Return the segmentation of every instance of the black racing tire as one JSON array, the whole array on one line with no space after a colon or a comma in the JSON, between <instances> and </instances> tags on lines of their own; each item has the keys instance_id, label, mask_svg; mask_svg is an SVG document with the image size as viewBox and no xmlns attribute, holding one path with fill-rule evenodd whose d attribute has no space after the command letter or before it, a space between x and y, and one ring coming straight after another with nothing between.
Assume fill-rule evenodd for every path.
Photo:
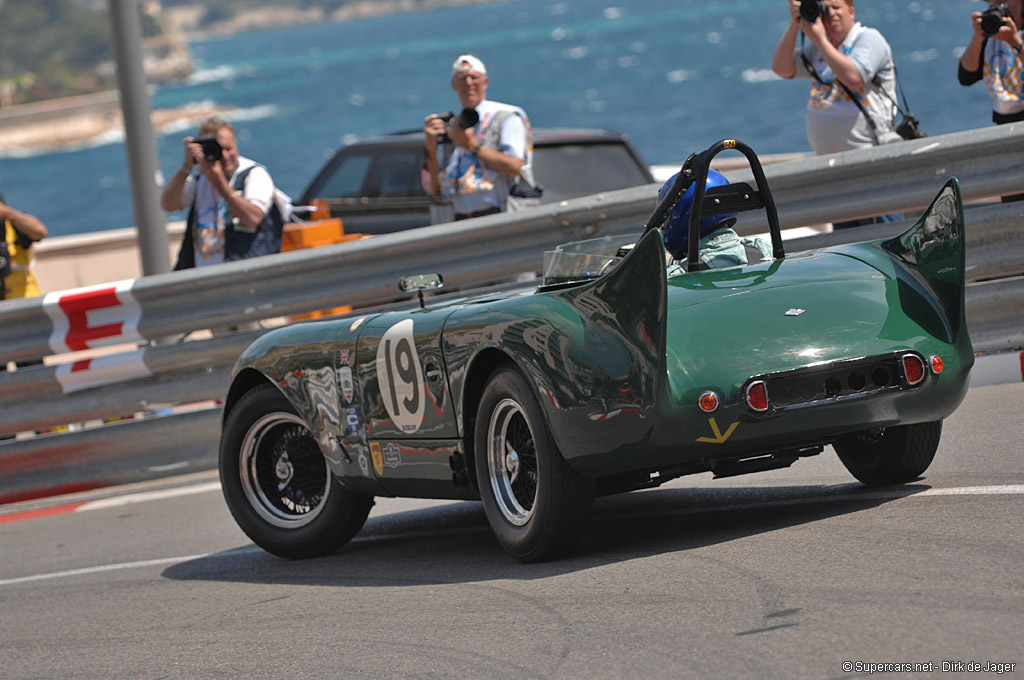
<instances>
[{"instance_id":1,"label":"black racing tire","mask_svg":"<svg viewBox=\"0 0 1024 680\"><path fill-rule=\"evenodd\" d=\"M372 496L355 493L345 488L332 474L322 453L307 426L298 416L294 408L275 386L266 384L249 391L238 400L226 417L220 445L219 468L223 494L232 515L245 534L266 551L284 558L299 559L327 554L345 544L361 529L374 502Z\"/></svg>"},{"instance_id":2,"label":"black racing tire","mask_svg":"<svg viewBox=\"0 0 1024 680\"><path fill-rule=\"evenodd\" d=\"M931 464L940 442L942 420L917 424L889 427L879 432L863 433L842 438L833 443L833 447L842 463L855 478L866 485L876 486L909 482L920 477Z\"/></svg>"},{"instance_id":3,"label":"black racing tire","mask_svg":"<svg viewBox=\"0 0 1024 680\"><path fill-rule=\"evenodd\" d=\"M498 369L491 377L482 394L474 434L474 456L477 480L486 515L498 542L508 552L522 562L538 562L564 556L577 547L593 504L594 483L573 469L565 460L553 439L537 400L525 378L513 367Z\"/></svg>"}]
</instances>

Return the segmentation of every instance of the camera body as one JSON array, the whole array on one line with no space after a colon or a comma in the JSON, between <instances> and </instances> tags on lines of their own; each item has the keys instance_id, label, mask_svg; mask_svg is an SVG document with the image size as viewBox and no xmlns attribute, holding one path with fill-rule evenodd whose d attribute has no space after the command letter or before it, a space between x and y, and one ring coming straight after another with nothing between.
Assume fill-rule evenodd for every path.
<instances>
[{"instance_id":1,"label":"camera body","mask_svg":"<svg viewBox=\"0 0 1024 680\"><path fill-rule=\"evenodd\" d=\"M829 9L824 0L801 0L799 12L800 18L811 23L815 22L820 17L827 17Z\"/></svg>"},{"instance_id":2,"label":"camera body","mask_svg":"<svg viewBox=\"0 0 1024 680\"><path fill-rule=\"evenodd\" d=\"M1000 4L996 5L991 5L981 13L981 26L983 33L987 36L992 36L999 32L1004 23L1002 22L1006 18L1012 18L1011 10L1005 5Z\"/></svg>"},{"instance_id":3,"label":"camera body","mask_svg":"<svg viewBox=\"0 0 1024 680\"><path fill-rule=\"evenodd\" d=\"M479 121L479 115L475 109L465 108L457 115L452 111L437 114L437 117L446 123L454 119L454 125L462 129L467 129L475 126ZM444 144L452 142L446 133L445 133L438 136L438 143Z\"/></svg>"},{"instance_id":4,"label":"camera body","mask_svg":"<svg viewBox=\"0 0 1024 680\"><path fill-rule=\"evenodd\" d=\"M216 137L212 136L202 136L194 138L194 143L198 143L202 146L204 158L208 163L212 163L222 159L223 155L223 149Z\"/></svg>"},{"instance_id":5,"label":"camera body","mask_svg":"<svg viewBox=\"0 0 1024 680\"><path fill-rule=\"evenodd\" d=\"M11 258L7 242L3 238L0 233L0 299L3 299L3 279L11 275L12 271L12 267Z\"/></svg>"}]
</instances>

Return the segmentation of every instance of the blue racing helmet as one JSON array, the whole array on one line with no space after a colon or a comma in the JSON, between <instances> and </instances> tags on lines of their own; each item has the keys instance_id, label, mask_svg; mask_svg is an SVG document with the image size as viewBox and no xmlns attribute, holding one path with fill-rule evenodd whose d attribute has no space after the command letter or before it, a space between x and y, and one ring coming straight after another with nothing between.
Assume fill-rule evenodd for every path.
<instances>
[{"instance_id":1,"label":"blue racing helmet","mask_svg":"<svg viewBox=\"0 0 1024 680\"><path fill-rule=\"evenodd\" d=\"M685 253L688 245L689 225L690 216L695 192L695 184L691 184L670 214L664 229L664 239L667 250L678 260L681 256L677 253ZM700 233L702 237L708 234L727 220L735 217L736 213L704 218L700 220ZM709 169L706 184L706 190L716 187L728 185L729 181L722 173L714 169ZM659 202L665 198L676 179L678 172L669 179L665 183L659 191Z\"/></svg>"}]
</instances>

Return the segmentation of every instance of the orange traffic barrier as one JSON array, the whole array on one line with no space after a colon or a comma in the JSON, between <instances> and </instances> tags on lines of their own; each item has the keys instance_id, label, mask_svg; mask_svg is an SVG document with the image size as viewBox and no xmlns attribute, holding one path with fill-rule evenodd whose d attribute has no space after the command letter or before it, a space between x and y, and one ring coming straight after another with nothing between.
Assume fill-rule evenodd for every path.
<instances>
[{"instance_id":1,"label":"orange traffic barrier","mask_svg":"<svg viewBox=\"0 0 1024 680\"><path fill-rule=\"evenodd\" d=\"M315 200L311 203L317 208L312 215L312 221L301 223L289 223L284 225L282 239L282 252L319 247L364 238L365 234L345 234L341 218L331 218L325 201ZM347 305L325 310L290 316L291 321L307 320L352 312L352 307Z\"/></svg>"}]
</instances>

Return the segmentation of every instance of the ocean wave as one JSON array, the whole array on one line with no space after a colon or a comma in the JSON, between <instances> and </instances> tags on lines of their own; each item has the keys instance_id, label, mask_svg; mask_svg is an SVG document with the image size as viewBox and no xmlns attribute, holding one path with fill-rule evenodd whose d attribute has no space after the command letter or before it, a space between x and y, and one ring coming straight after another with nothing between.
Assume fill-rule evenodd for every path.
<instances>
[{"instance_id":1,"label":"ocean wave","mask_svg":"<svg viewBox=\"0 0 1024 680\"><path fill-rule=\"evenodd\" d=\"M759 83L782 79L770 69L758 67L753 67L744 70L741 74L741 78L744 82L751 83Z\"/></svg>"}]
</instances>

